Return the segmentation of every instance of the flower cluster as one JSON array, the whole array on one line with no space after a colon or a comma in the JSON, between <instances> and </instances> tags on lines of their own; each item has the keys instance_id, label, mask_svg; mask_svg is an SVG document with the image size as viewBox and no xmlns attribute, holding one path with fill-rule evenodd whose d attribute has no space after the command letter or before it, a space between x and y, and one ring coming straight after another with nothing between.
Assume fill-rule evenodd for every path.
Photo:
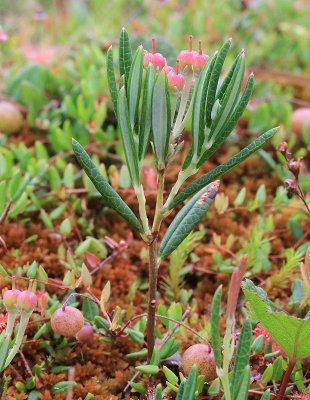
<instances>
[{"instance_id":1,"label":"flower cluster","mask_svg":"<svg viewBox=\"0 0 310 400\"><path fill-rule=\"evenodd\" d=\"M173 90L180 91L183 89L185 82L185 75L189 75L193 73L199 74L210 56L202 52L202 43L200 40L198 51L193 51L193 36L190 34L188 49L180 52L177 58L175 68L168 65L165 57L156 51L156 46L155 39L152 37L152 48L151 52L145 51L144 56L144 68L151 64L154 66L155 70L159 71L163 70L167 76L169 87Z\"/></svg>"}]
</instances>

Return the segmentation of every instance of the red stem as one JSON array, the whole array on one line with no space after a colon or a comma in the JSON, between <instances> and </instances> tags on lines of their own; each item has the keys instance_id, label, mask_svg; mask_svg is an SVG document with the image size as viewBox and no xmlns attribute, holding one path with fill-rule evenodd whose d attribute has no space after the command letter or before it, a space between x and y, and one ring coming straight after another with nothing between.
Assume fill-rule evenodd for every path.
<instances>
[{"instance_id":1,"label":"red stem","mask_svg":"<svg viewBox=\"0 0 310 400\"><path fill-rule=\"evenodd\" d=\"M294 360L290 360L289 363L288 367L282 379L279 391L275 399L276 400L281 400L284 398L286 389L289 383L290 377L294 368L296 361Z\"/></svg>"}]
</instances>

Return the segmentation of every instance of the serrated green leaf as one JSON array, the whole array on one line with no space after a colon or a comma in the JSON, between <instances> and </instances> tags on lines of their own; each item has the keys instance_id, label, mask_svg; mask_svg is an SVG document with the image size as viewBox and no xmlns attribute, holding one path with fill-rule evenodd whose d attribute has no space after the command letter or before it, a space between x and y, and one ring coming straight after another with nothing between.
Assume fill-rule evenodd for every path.
<instances>
[{"instance_id":1,"label":"serrated green leaf","mask_svg":"<svg viewBox=\"0 0 310 400\"><path fill-rule=\"evenodd\" d=\"M131 127L134 132L135 125L137 121L139 105L141 91L143 70L143 48L141 45L136 51L133 61L131 65L127 89L127 94L129 111L129 115Z\"/></svg>"},{"instance_id":2,"label":"serrated green leaf","mask_svg":"<svg viewBox=\"0 0 310 400\"><path fill-rule=\"evenodd\" d=\"M273 311L269 304L265 300L260 291L257 290L251 281L246 280L242 286L245 295L247 299L252 317L264 328L287 354L291 360L298 360L306 357L310 355L310 320L297 318L289 315L282 311L278 312Z\"/></svg>"},{"instance_id":3,"label":"serrated green leaf","mask_svg":"<svg viewBox=\"0 0 310 400\"><path fill-rule=\"evenodd\" d=\"M129 77L132 61L132 52L130 43L129 36L126 30L123 28L121 32L120 38L119 53L119 63L120 75L123 76L124 74L126 85Z\"/></svg>"},{"instance_id":4,"label":"serrated green leaf","mask_svg":"<svg viewBox=\"0 0 310 400\"><path fill-rule=\"evenodd\" d=\"M145 78L144 82L142 103L141 118L140 122L139 143L139 159L141 162L144 158L149 145L150 139L151 128L152 118L151 120L152 112L152 98L153 88L155 77L155 72L154 67L150 64L147 69Z\"/></svg>"},{"instance_id":5,"label":"serrated green leaf","mask_svg":"<svg viewBox=\"0 0 310 400\"><path fill-rule=\"evenodd\" d=\"M217 193L219 185L218 180L205 187L201 190L182 208L170 225L163 238L159 250L158 255L160 259L164 259L174 251L178 246L190 233L203 217L211 205Z\"/></svg>"},{"instance_id":6,"label":"serrated green leaf","mask_svg":"<svg viewBox=\"0 0 310 400\"><path fill-rule=\"evenodd\" d=\"M221 302L222 292L222 286L219 286L215 292L213 296L211 307L211 333L212 347L217 368L221 367L222 358L221 353L221 348L220 329L219 325L220 313Z\"/></svg>"},{"instance_id":7,"label":"serrated green leaf","mask_svg":"<svg viewBox=\"0 0 310 400\"><path fill-rule=\"evenodd\" d=\"M227 54L231 45L231 39L228 39L223 45L219 51L211 74L210 81L208 88L206 106L206 112L205 119L207 128L211 126L211 114L213 106L215 102L216 89L217 89L219 77Z\"/></svg>"},{"instance_id":8,"label":"serrated green leaf","mask_svg":"<svg viewBox=\"0 0 310 400\"><path fill-rule=\"evenodd\" d=\"M232 131L238 122L246 107L251 96L253 90L254 84L254 76L251 74L248 79L247 84L243 93L234 111L227 121L222 127L215 138L213 144L209 149L204 152L197 165L198 168L217 151L220 147L225 141Z\"/></svg>"},{"instance_id":9,"label":"serrated green leaf","mask_svg":"<svg viewBox=\"0 0 310 400\"><path fill-rule=\"evenodd\" d=\"M158 74L153 87L152 102L152 126L155 154L159 169L163 169L168 155L171 124L171 108L169 90L165 73L161 70Z\"/></svg>"},{"instance_id":10,"label":"serrated green leaf","mask_svg":"<svg viewBox=\"0 0 310 400\"><path fill-rule=\"evenodd\" d=\"M239 391L244 383L248 388L248 383L244 382L246 372L249 361L251 348L252 332L252 328L250 320L246 320L243 325L239 339L236 353L235 357L231 383L231 388L232 400L237 400L239 397Z\"/></svg>"},{"instance_id":11,"label":"serrated green leaf","mask_svg":"<svg viewBox=\"0 0 310 400\"><path fill-rule=\"evenodd\" d=\"M139 186L139 177L138 160L137 151L134 140L133 134L130 123L128 106L127 101L125 89L124 87L120 89L118 101L118 121L120 126L121 136L124 151L128 168L133 186Z\"/></svg>"},{"instance_id":12,"label":"serrated green leaf","mask_svg":"<svg viewBox=\"0 0 310 400\"><path fill-rule=\"evenodd\" d=\"M140 223L137 218L132 211L127 205L108 183L106 179L102 176L90 157L87 153L79 143L73 139L72 142L73 149L78 161L94 185L105 200L107 204L119 214L133 226L138 232L143 233L143 229Z\"/></svg>"},{"instance_id":13,"label":"serrated green leaf","mask_svg":"<svg viewBox=\"0 0 310 400\"><path fill-rule=\"evenodd\" d=\"M190 184L180 193L174 199L169 206L169 209L172 209L202 188L227 172L239 164L259 149L268 141L273 137L276 132L277 132L278 128L273 128L260 136L255 140L230 159L195 181Z\"/></svg>"},{"instance_id":14,"label":"serrated green leaf","mask_svg":"<svg viewBox=\"0 0 310 400\"><path fill-rule=\"evenodd\" d=\"M115 114L117 117L117 115L118 93L116 83L114 68L113 51L113 49L111 45L107 52L107 77L108 85L111 97L113 108Z\"/></svg>"}]
</instances>

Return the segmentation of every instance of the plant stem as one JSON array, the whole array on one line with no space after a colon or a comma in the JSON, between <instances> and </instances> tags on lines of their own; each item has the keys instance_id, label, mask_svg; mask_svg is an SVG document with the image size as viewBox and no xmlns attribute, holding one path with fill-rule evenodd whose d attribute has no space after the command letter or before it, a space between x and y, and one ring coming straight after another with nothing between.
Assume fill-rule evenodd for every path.
<instances>
[{"instance_id":1,"label":"plant stem","mask_svg":"<svg viewBox=\"0 0 310 400\"><path fill-rule=\"evenodd\" d=\"M157 192L156 207L155 213L152 230L153 235L158 233L162 219L161 213L163 205L164 182L164 170L158 172Z\"/></svg>"},{"instance_id":2,"label":"plant stem","mask_svg":"<svg viewBox=\"0 0 310 400\"><path fill-rule=\"evenodd\" d=\"M147 336L148 358L148 363L152 356L153 351L155 343L155 325L156 303L157 279L158 272L157 253L157 235L149 246L149 286L148 301L147 324Z\"/></svg>"},{"instance_id":3,"label":"plant stem","mask_svg":"<svg viewBox=\"0 0 310 400\"><path fill-rule=\"evenodd\" d=\"M5 365L5 368L7 368L19 350L20 347L26 330L29 319L32 313L33 312L22 312L18 331L16 337L15 342L7 357Z\"/></svg>"},{"instance_id":4,"label":"plant stem","mask_svg":"<svg viewBox=\"0 0 310 400\"><path fill-rule=\"evenodd\" d=\"M281 400L284 398L286 389L289 383L290 377L293 371L296 361L294 360L290 360L289 363L288 367L285 373L281 382L280 388L275 400Z\"/></svg>"}]
</instances>

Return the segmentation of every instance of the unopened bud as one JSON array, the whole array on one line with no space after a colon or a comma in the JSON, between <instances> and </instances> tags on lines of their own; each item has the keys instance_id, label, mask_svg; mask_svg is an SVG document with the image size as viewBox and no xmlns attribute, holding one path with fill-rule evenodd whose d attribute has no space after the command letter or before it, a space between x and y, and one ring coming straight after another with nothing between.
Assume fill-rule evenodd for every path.
<instances>
[{"instance_id":1,"label":"unopened bud","mask_svg":"<svg viewBox=\"0 0 310 400\"><path fill-rule=\"evenodd\" d=\"M300 173L301 167L301 160L299 159L300 160L291 159L288 163L288 168L293 174L297 179L299 174Z\"/></svg>"},{"instance_id":2,"label":"unopened bud","mask_svg":"<svg viewBox=\"0 0 310 400\"><path fill-rule=\"evenodd\" d=\"M21 293L22 292L16 289L11 289L13 290L7 290L3 295L3 303L7 310L7 311L11 311L17 308L17 300L19 296Z\"/></svg>"},{"instance_id":3,"label":"unopened bud","mask_svg":"<svg viewBox=\"0 0 310 400\"><path fill-rule=\"evenodd\" d=\"M285 156L286 156L287 150L288 150L288 146L287 142L283 142L279 144L278 147L278 151Z\"/></svg>"},{"instance_id":4,"label":"unopened bud","mask_svg":"<svg viewBox=\"0 0 310 400\"><path fill-rule=\"evenodd\" d=\"M21 311L30 312L34 310L34 309L37 305L37 299L36 295L32 292L28 291L24 291L22 292L21 292L17 299L17 306Z\"/></svg>"},{"instance_id":5,"label":"unopened bud","mask_svg":"<svg viewBox=\"0 0 310 400\"><path fill-rule=\"evenodd\" d=\"M285 187L289 194L297 194L298 196L298 187L295 179L286 179L284 183Z\"/></svg>"}]
</instances>

